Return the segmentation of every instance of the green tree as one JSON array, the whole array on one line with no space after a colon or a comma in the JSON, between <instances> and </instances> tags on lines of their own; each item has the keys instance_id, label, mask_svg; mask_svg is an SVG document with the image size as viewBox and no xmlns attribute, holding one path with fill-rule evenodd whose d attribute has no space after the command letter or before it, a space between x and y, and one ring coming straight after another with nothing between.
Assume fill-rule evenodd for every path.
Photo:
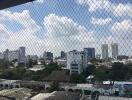
<instances>
[{"instance_id":1,"label":"green tree","mask_svg":"<svg viewBox=\"0 0 132 100\"><path fill-rule=\"evenodd\" d=\"M83 75L86 77L88 77L90 75L94 75L95 73L95 69L97 68L93 65L89 65L84 71L82 74Z\"/></svg>"},{"instance_id":2,"label":"green tree","mask_svg":"<svg viewBox=\"0 0 132 100\"><path fill-rule=\"evenodd\" d=\"M5 70L3 71L0 76L1 78L10 79L17 79L15 80L19 79L23 79L23 76L26 71L25 68L19 67L16 68L7 70Z\"/></svg>"},{"instance_id":3,"label":"green tree","mask_svg":"<svg viewBox=\"0 0 132 100\"><path fill-rule=\"evenodd\" d=\"M27 65L28 69L29 68L33 67L33 60L31 59L29 59L26 65Z\"/></svg>"},{"instance_id":4,"label":"green tree","mask_svg":"<svg viewBox=\"0 0 132 100\"><path fill-rule=\"evenodd\" d=\"M0 69L4 69L2 70L9 68L10 63L11 62L0 59Z\"/></svg>"},{"instance_id":5,"label":"green tree","mask_svg":"<svg viewBox=\"0 0 132 100\"><path fill-rule=\"evenodd\" d=\"M53 82L50 86L49 92L50 91L51 92L55 91L59 91L59 83L57 82Z\"/></svg>"},{"instance_id":6,"label":"green tree","mask_svg":"<svg viewBox=\"0 0 132 100\"><path fill-rule=\"evenodd\" d=\"M55 70L60 70L60 68L57 63L51 63L45 66L46 68L45 67L46 72L50 73Z\"/></svg>"},{"instance_id":7,"label":"green tree","mask_svg":"<svg viewBox=\"0 0 132 100\"><path fill-rule=\"evenodd\" d=\"M108 70L105 66L101 66L103 67L96 68L95 75L95 80L97 80L97 81L102 83L104 81L109 79L109 71L110 73L109 68Z\"/></svg>"},{"instance_id":8,"label":"green tree","mask_svg":"<svg viewBox=\"0 0 132 100\"><path fill-rule=\"evenodd\" d=\"M126 80L128 75L129 75L129 67L128 66L123 64L124 63L121 63L117 62L119 63L114 63L112 66L111 70L110 77L112 81L121 81Z\"/></svg>"},{"instance_id":9,"label":"green tree","mask_svg":"<svg viewBox=\"0 0 132 100\"><path fill-rule=\"evenodd\" d=\"M82 75L75 73L76 74L72 74L70 77L70 82L73 83L86 83L86 78Z\"/></svg>"}]
</instances>

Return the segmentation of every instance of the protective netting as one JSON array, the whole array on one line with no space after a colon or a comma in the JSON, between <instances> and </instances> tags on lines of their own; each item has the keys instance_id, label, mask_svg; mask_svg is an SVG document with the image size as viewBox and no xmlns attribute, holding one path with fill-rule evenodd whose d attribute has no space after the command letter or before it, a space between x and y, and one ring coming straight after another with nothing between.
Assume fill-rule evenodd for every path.
<instances>
[{"instance_id":1,"label":"protective netting","mask_svg":"<svg viewBox=\"0 0 132 100\"><path fill-rule=\"evenodd\" d=\"M0 39L1 51L4 51L6 48L11 49L16 49L21 46L25 46L27 49L27 54L36 54L41 55L45 51L49 51L53 52L55 56L58 56L61 50L67 52L76 49L81 51L84 48L92 47L96 49L96 54L102 55L102 44L108 44L108 57L112 58L112 49L111 45L116 43L118 47L118 55L122 55L131 56L131 52L132 50L131 46L132 42L131 43L132 36L131 32L132 32L132 10L131 0L116 0L118 1L110 0L62 0L54 0L56 1L50 0L36 1L32 3L29 3L0 11L0 20L1 34Z\"/></svg>"},{"instance_id":2,"label":"protective netting","mask_svg":"<svg viewBox=\"0 0 132 100\"><path fill-rule=\"evenodd\" d=\"M132 96L132 83L129 84L120 82L125 81L132 81L132 0L37 0L32 2L9 8L0 10L0 78L8 79L13 80L21 80L23 84L23 80L28 80L27 83L31 84L31 88L40 90L45 88L41 86L37 88L33 86L31 80L40 81L59 81L67 82L63 84L69 86L68 82L76 84L79 83L88 83L97 85L96 88L105 88L106 90L111 89L111 85L113 86L114 92L108 94L105 91L100 94L107 95L124 96L121 91L116 91L116 85L121 84L123 88L122 90L125 89L125 96ZM51 89L55 90L59 90L60 84L56 83L51 85ZM0 88L8 88L8 86L5 82L6 85L0 84ZM100 97L105 100L110 97ZM107 85L102 86L101 84L106 82ZM67 75L68 72L64 71L68 68L69 74ZM120 100L124 100L126 99L118 97ZM8 80L7 83L11 83ZM12 86L9 88L13 88ZM74 90L74 86L72 89Z\"/></svg>"}]
</instances>

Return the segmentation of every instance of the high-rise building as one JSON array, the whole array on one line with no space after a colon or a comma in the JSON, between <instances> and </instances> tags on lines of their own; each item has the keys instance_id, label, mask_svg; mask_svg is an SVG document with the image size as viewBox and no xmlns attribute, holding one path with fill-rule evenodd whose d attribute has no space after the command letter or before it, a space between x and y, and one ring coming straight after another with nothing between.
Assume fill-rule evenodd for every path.
<instances>
[{"instance_id":1,"label":"high-rise building","mask_svg":"<svg viewBox=\"0 0 132 100\"><path fill-rule=\"evenodd\" d=\"M46 52L46 50L43 54L43 58L46 64L47 62L47 64L53 61L53 53L49 52Z\"/></svg>"},{"instance_id":2,"label":"high-rise building","mask_svg":"<svg viewBox=\"0 0 132 100\"><path fill-rule=\"evenodd\" d=\"M76 51L78 50L74 50L67 53L67 69L71 70L70 71L70 74L74 73L78 73L79 75L83 70L83 66L82 68L83 62L83 56L82 52Z\"/></svg>"},{"instance_id":3,"label":"high-rise building","mask_svg":"<svg viewBox=\"0 0 132 100\"><path fill-rule=\"evenodd\" d=\"M91 59L95 58L95 48L84 48L84 52L83 50L84 54L84 67L85 69L88 65L88 61Z\"/></svg>"},{"instance_id":4,"label":"high-rise building","mask_svg":"<svg viewBox=\"0 0 132 100\"><path fill-rule=\"evenodd\" d=\"M108 59L109 56L108 51L108 44L103 44L102 47L102 59Z\"/></svg>"},{"instance_id":5,"label":"high-rise building","mask_svg":"<svg viewBox=\"0 0 132 100\"><path fill-rule=\"evenodd\" d=\"M24 63L26 60L25 51L25 47L20 47L18 51L19 51L19 56L18 60L20 63Z\"/></svg>"},{"instance_id":6,"label":"high-rise building","mask_svg":"<svg viewBox=\"0 0 132 100\"><path fill-rule=\"evenodd\" d=\"M112 57L113 59L117 59L118 53L118 44L117 43L113 43L112 45L111 43L112 53Z\"/></svg>"},{"instance_id":7,"label":"high-rise building","mask_svg":"<svg viewBox=\"0 0 132 100\"><path fill-rule=\"evenodd\" d=\"M7 49L3 52L4 56L4 60L6 61L10 60L8 58L9 50Z\"/></svg>"},{"instance_id":8,"label":"high-rise building","mask_svg":"<svg viewBox=\"0 0 132 100\"><path fill-rule=\"evenodd\" d=\"M95 48L84 48L84 54L90 59L95 58Z\"/></svg>"},{"instance_id":9,"label":"high-rise building","mask_svg":"<svg viewBox=\"0 0 132 100\"><path fill-rule=\"evenodd\" d=\"M66 58L66 53L63 51L61 51L61 58Z\"/></svg>"}]
</instances>

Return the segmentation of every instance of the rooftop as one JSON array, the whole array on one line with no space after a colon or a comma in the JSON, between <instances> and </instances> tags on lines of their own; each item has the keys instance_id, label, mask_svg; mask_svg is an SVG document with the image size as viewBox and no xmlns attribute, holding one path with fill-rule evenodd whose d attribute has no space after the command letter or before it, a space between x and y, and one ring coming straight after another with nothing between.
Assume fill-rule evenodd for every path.
<instances>
[{"instance_id":1,"label":"rooftop","mask_svg":"<svg viewBox=\"0 0 132 100\"><path fill-rule=\"evenodd\" d=\"M0 83L3 84L7 84L18 83L20 81L18 80L12 80L0 79Z\"/></svg>"},{"instance_id":2,"label":"rooftop","mask_svg":"<svg viewBox=\"0 0 132 100\"><path fill-rule=\"evenodd\" d=\"M80 98L79 94L75 93L68 92L62 91L54 91L56 92L48 93L41 93L37 95L30 99L33 100L79 100Z\"/></svg>"},{"instance_id":3,"label":"rooftop","mask_svg":"<svg viewBox=\"0 0 132 100\"><path fill-rule=\"evenodd\" d=\"M28 98L31 96L31 90L30 89L26 89L26 88L14 88L14 89L2 90L2 91L0 91L0 100L11 100L11 99L8 98L15 98L16 100L24 100ZM13 100L13 99L12 100Z\"/></svg>"}]
</instances>

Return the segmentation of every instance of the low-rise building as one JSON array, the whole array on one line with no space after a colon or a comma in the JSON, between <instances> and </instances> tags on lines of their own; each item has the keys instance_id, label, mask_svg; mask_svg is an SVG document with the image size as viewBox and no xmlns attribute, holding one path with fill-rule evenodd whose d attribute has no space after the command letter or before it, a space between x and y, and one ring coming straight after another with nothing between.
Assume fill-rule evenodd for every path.
<instances>
[{"instance_id":1,"label":"low-rise building","mask_svg":"<svg viewBox=\"0 0 132 100\"><path fill-rule=\"evenodd\" d=\"M33 67L28 69L29 70L36 72L37 71L45 69L44 65L34 65Z\"/></svg>"},{"instance_id":2,"label":"low-rise building","mask_svg":"<svg viewBox=\"0 0 132 100\"><path fill-rule=\"evenodd\" d=\"M117 61L118 60L128 59L129 57L130 56L122 55L118 55L117 57Z\"/></svg>"},{"instance_id":3,"label":"low-rise building","mask_svg":"<svg viewBox=\"0 0 132 100\"><path fill-rule=\"evenodd\" d=\"M31 100L80 100L81 97L80 96L78 93L72 93L74 92L70 93L72 92L60 91L55 91L51 93L41 93L31 98Z\"/></svg>"},{"instance_id":4,"label":"low-rise building","mask_svg":"<svg viewBox=\"0 0 132 100\"><path fill-rule=\"evenodd\" d=\"M16 88L12 89L9 89L0 91L0 100L29 100L29 99L31 95L31 90L30 89L22 88Z\"/></svg>"},{"instance_id":5,"label":"low-rise building","mask_svg":"<svg viewBox=\"0 0 132 100\"><path fill-rule=\"evenodd\" d=\"M19 80L9 80L1 79L0 82L0 88L3 89L7 89L16 88L20 88L20 85Z\"/></svg>"},{"instance_id":6,"label":"low-rise building","mask_svg":"<svg viewBox=\"0 0 132 100\"><path fill-rule=\"evenodd\" d=\"M19 51L17 50L15 51L9 51L8 55L8 59L10 62L17 59L18 61L19 57Z\"/></svg>"},{"instance_id":7,"label":"low-rise building","mask_svg":"<svg viewBox=\"0 0 132 100\"><path fill-rule=\"evenodd\" d=\"M53 61L57 63L57 64L63 68L64 66L65 68L67 64L67 60L65 59L56 59Z\"/></svg>"},{"instance_id":8,"label":"low-rise building","mask_svg":"<svg viewBox=\"0 0 132 100\"><path fill-rule=\"evenodd\" d=\"M20 63L25 63L26 59L25 54L25 47L21 47L17 50L15 50L11 51L7 49L3 52L1 53L0 54L0 59L4 59L2 60L13 62L11 61L16 60Z\"/></svg>"}]
</instances>

